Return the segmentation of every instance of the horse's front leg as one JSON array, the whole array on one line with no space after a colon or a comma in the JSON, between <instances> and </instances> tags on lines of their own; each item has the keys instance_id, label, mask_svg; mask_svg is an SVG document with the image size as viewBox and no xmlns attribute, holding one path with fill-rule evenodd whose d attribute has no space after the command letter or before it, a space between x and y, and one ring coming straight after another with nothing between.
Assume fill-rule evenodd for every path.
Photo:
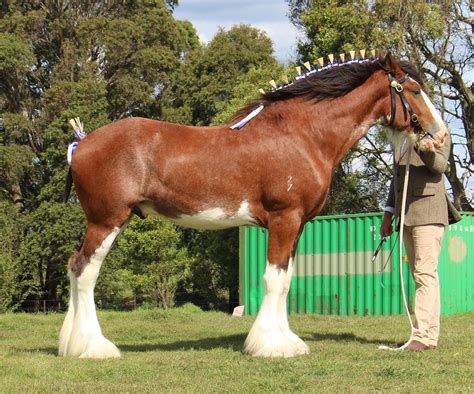
<instances>
[{"instance_id":1,"label":"horse's front leg","mask_svg":"<svg viewBox=\"0 0 474 394\"><path fill-rule=\"evenodd\" d=\"M270 357L292 357L297 355L309 353L309 348L299 337L290 330L287 315L287 297L291 281L293 266L293 258L301 226L301 220L295 212L276 216L270 221L268 226L269 234L268 257L264 279L264 298L257 317L249 333L245 343L245 351L253 356Z\"/></svg>"}]
</instances>

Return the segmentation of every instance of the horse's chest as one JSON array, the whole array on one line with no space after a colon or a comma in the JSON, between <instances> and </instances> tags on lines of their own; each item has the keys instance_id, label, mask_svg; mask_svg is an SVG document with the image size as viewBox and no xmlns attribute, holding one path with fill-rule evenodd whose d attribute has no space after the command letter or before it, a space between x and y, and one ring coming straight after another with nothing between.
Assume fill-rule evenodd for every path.
<instances>
[{"instance_id":1,"label":"horse's chest","mask_svg":"<svg viewBox=\"0 0 474 394\"><path fill-rule=\"evenodd\" d=\"M243 200L238 209L233 211L218 207L199 210L193 213L182 213L172 217L160 214L174 223L184 227L205 230L215 230L241 226L246 225L253 225L257 223L252 214L249 203ZM141 210L145 215L152 214L159 214L151 204L144 203L139 206Z\"/></svg>"}]
</instances>

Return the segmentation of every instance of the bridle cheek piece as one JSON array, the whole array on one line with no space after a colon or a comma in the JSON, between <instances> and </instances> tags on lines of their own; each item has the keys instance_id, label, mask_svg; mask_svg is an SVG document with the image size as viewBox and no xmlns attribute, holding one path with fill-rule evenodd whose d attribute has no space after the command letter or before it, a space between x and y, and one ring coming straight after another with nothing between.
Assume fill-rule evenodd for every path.
<instances>
[{"instance_id":1,"label":"bridle cheek piece","mask_svg":"<svg viewBox=\"0 0 474 394\"><path fill-rule=\"evenodd\" d=\"M434 138L432 134L428 131L425 131L421 125L418 116L414 112L411 106L405 96L404 91L402 84L409 79L409 75L405 75L401 78L397 80L391 73L387 73L389 81L391 98L391 114L389 124L391 128L393 128L396 114L396 94L398 94L403 104L405 109L410 117L410 121L417 135L417 145L423 138L427 137Z\"/></svg>"}]
</instances>

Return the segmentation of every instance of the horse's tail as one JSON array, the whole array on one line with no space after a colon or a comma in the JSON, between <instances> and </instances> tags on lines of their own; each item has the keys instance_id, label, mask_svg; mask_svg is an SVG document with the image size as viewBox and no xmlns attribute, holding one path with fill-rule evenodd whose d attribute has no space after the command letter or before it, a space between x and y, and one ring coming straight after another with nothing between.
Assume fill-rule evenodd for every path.
<instances>
[{"instance_id":1,"label":"horse's tail","mask_svg":"<svg viewBox=\"0 0 474 394\"><path fill-rule=\"evenodd\" d=\"M86 135L84 129L83 124L78 117L69 120L69 122L73 128L74 134L75 139L79 140L83 139ZM63 202L67 203L71 190L73 182L73 178L72 173L71 166L70 166L67 175L65 183L65 189L63 198ZM69 145L68 149L67 158L68 163L71 165L73 153L77 146L78 142L74 142Z\"/></svg>"},{"instance_id":2,"label":"horse's tail","mask_svg":"<svg viewBox=\"0 0 474 394\"><path fill-rule=\"evenodd\" d=\"M69 167L65 183L65 189L63 198L63 202L66 203L67 203L71 192L73 182L72 171L71 167Z\"/></svg>"}]
</instances>

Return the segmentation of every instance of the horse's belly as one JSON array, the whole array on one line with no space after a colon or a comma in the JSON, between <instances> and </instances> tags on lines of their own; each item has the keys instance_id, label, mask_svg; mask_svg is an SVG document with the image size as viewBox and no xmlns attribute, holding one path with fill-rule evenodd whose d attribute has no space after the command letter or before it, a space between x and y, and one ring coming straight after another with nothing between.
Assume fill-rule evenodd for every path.
<instances>
[{"instance_id":1,"label":"horse's belly","mask_svg":"<svg viewBox=\"0 0 474 394\"><path fill-rule=\"evenodd\" d=\"M232 212L220 207L212 208L198 211L192 214L180 214L175 217L170 217L164 216L169 220L178 225L185 227L204 230L216 230L247 225L255 225L257 222L251 213L249 204L247 201L243 201L237 211ZM148 204L145 203L140 205L140 208L145 215L152 214L159 214Z\"/></svg>"}]
</instances>

